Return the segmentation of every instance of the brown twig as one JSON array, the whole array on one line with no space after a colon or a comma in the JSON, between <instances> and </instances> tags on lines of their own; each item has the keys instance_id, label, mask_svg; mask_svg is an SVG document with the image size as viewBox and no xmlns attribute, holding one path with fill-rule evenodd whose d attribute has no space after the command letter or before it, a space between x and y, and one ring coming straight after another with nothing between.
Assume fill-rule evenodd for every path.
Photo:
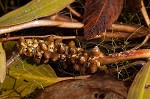
<instances>
[{"instance_id":1,"label":"brown twig","mask_svg":"<svg viewBox=\"0 0 150 99\"><path fill-rule=\"evenodd\" d=\"M110 69L110 72L113 73L120 71L124 70L122 69L127 69L131 67L137 66L137 65L141 64L142 66L146 64L146 61L137 61L135 62L134 62L130 64L128 64L124 66L119 67L116 69L117 68L113 69Z\"/></svg>"},{"instance_id":2,"label":"brown twig","mask_svg":"<svg viewBox=\"0 0 150 99\"><path fill-rule=\"evenodd\" d=\"M55 14L51 16L50 15L50 20L60 21L71 22L78 22L78 21L74 19L67 16L62 15L58 13L56 14Z\"/></svg>"},{"instance_id":3,"label":"brown twig","mask_svg":"<svg viewBox=\"0 0 150 99\"><path fill-rule=\"evenodd\" d=\"M70 11L70 12L78 17L81 17L81 14L79 13L74 9L70 6L67 6L67 7Z\"/></svg>"},{"instance_id":4,"label":"brown twig","mask_svg":"<svg viewBox=\"0 0 150 99\"><path fill-rule=\"evenodd\" d=\"M134 59L143 58L150 58L150 49L140 49L138 50L131 50L127 51L114 54L111 54L107 56L99 57L98 61L102 64L104 64L104 65L113 63L122 61Z\"/></svg>"},{"instance_id":5,"label":"brown twig","mask_svg":"<svg viewBox=\"0 0 150 99\"><path fill-rule=\"evenodd\" d=\"M110 30L122 32L132 33L137 32L135 33L140 33L144 35L150 34L150 30L149 29L142 26L136 26L124 24L113 24L111 29L108 30Z\"/></svg>"},{"instance_id":6,"label":"brown twig","mask_svg":"<svg viewBox=\"0 0 150 99\"><path fill-rule=\"evenodd\" d=\"M69 77L58 77L59 81L67 80L72 79L86 79L92 76L90 75L84 75L86 76L81 76Z\"/></svg>"},{"instance_id":7,"label":"brown twig","mask_svg":"<svg viewBox=\"0 0 150 99\"><path fill-rule=\"evenodd\" d=\"M23 29L34 27L43 26L55 26L63 28L79 28L83 27L83 24L79 22L67 22L59 21L45 20L35 20L30 22L29 22L16 25L13 26L0 28L0 34L3 34L11 32L16 31Z\"/></svg>"},{"instance_id":8,"label":"brown twig","mask_svg":"<svg viewBox=\"0 0 150 99\"><path fill-rule=\"evenodd\" d=\"M134 50L139 48L143 46L149 39L149 35L147 35L143 41L144 42L142 42L130 50Z\"/></svg>"},{"instance_id":9,"label":"brown twig","mask_svg":"<svg viewBox=\"0 0 150 99\"><path fill-rule=\"evenodd\" d=\"M141 4L142 8L141 9L142 14L148 27L150 28L150 20L147 12L144 4L143 0L141 0Z\"/></svg>"},{"instance_id":10,"label":"brown twig","mask_svg":"<svg viewBox=\"0 0 150 99\"><path fill-rule=\"evenodd\" d=\"M53 36L54 39L84 39L84 36L63 36L49 35L44 35L42 36L19 36L11 37L1 38L0 41L5 42L3 41L8 41L17 40L22 37L25 38L34 38L41 39L45 38L49 36ZM116 32L108 32L110 31L101 33L101 35L99 35L93 38L94 39L103 37L110 38L128 38L131 34L130 33ZM130 38L135 38L144 36L146 35L141 35L137 33L137 34L131 36Z\"/></svg>"}]
</instances>

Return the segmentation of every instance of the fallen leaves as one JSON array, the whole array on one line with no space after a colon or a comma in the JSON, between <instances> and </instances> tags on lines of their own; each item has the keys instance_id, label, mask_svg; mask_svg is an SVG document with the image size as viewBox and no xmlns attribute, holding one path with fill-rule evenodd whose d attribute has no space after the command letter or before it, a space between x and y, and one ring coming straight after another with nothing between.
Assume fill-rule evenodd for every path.
<instances>
[{"instance_id":1,"label":"fallen leaves","mask_svg":"<svg viewBox=\"0 0 150 99\"><path fill-rule=\"evenodd\" d=\"M107 29L111 27L112 23L117 19L121 12L123 5L123 1L125 0L86 0L85 6L85 10L84 19L83 21L85 25L84 28L84 33L86 38L90 38L94 37L102 32L103 32Z\"/></svg>"},{"instance_id":2,"label":"fallen leaves","mask_svg":"<svg viewBox=\"0 0 150 99\"><path fill-rule=\"evenodd\" d=\"M65 99L126 99L127 94L127 90L123 82L119 81L118 81L114 79L110 76L106 75L97 75L95 76L87 79L73 80L68 80L56 83L51 86L48 87L44 89L44 90L40 95L35 98L37 99L60 99L64 98Z\"/></svg>"}]
</instances>

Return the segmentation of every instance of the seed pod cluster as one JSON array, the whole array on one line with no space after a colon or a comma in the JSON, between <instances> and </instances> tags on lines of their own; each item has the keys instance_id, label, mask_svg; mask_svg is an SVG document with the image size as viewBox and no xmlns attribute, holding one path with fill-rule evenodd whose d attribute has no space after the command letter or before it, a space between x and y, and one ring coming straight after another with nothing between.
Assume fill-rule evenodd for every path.
<instances>
[{"instance_id":1,"label":"seed pod cluster","mask_svg":"<svg viewBox=\"0 0 150 99\"><path fill-rule=\"evenodd\" d=\"M65 63L65 68L71 68L75 71L79 71L83 74L86 72L95 73L100 67L100 63L98 60L99 57L103 57L103 55L99 49L98 46L96 46L90 51L86 51L79 47L76 47L75 43L74 41L70 41L67 45L63 43L61 39L55 39L54 41L53 37L48 37L43 40L35 39L28 39L20 38L19 42L17 44L17 48L18 50L20 55L23 55L29 57L33 57L36 64L46 63L51 62L57 62L59 61Z\"/></svg>"}]
</instances>

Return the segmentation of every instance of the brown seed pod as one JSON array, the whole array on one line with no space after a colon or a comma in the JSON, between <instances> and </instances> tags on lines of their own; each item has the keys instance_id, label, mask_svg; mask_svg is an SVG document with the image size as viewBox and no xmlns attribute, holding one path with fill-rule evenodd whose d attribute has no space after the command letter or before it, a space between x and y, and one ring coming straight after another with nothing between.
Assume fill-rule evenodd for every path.
<instances>
[{"instance_id":1,"label":"brown seed pod","mask_svg":"<svg viewBox=\"0 0 150 99\"><path fill-rule=\"evenodd\" d=\"M25 40L22 36L19 40L20 44L21 42L25 43Z\"/></svg>"},{"instance_id":2,"label":"brown seed pod","mask_svg":"<svg viewBox=\"0 0 150 99\"><path fill-rule=\"evenodd\" d=\"M47 37L46 37L44 41L46 41L44 42L48 45L52 42L54 42L54 38L51 36Z\"/></svg>"},{"instance_id":3,"label":"brown seed pod","mask_svg":"<svg viewBox=\"0 0 150 99\"><path fill-rule=\"evenodd\" d=\"M75 71L79 71L80 70L80 66L78 64L74 64L73 67L73 68Z\"/></svg>"},{"instance_id":4,"label":"brown seed pod","mask_svg":"<svg viewBox=\"0 0 150 99\"><path fill-rule=\"evenodd\" d=\"M70 41L68 44L69 47L76 47L75 42L74 41Z\"/></svg>"},{"instance_id":5,"label":"brown seed pod","mask_svg":"<svg viewBox=\"0 0 150 99\"><path fill-rule=\"evenodd\" d=\"M45 51L43 55L43 62L44 64L48 63L51 56L51 52L49 51Z\"/></svg>"},{"instance_id":6,"label":"brown seed pod","mask_svg":"<svg viewBox=\"0 0 150 99\"><path fill-rule=\"evenodd\" d=\"M56 39L55 42L55 46L62 44L62 39Z\"/></svg>"},{"instance_id":7,"label":"brown seed pod","mask_svg":"<svg viewBox=\"0 0 150 99\"><path fill-rule=\"evenodd\" d=\"M99 46L95 46L92 50L91 53L93 57L95 56L96 57L100 56L101 52L99 48L97 47Z\"/></svg>"},{"instance_id":8,"label":"brown seed pod","mask_svg":"<svg viewBox=\"0 0 150 99\"><path fill-rule=\"evenodd\" d=\"M60 55L58 53L54 52L53 51L51 58L50 59L54 62L56 62L59 58L60 60Z\"/></svg>"},{"instance_id":9,"label":"brown seed pod","mask_svg":"<svg viewBox=\"0 0 150 99\"><path fill-rule=\"evenodd\" d=\"M49 51L45 51L43 55L44 59L50 59L51 57L51 52Z\"/></svg>"},{"instance_id":10,"label":"brown seed pod","mask_svg":"<svg viewBox=\"0 0 150 99\"><path fill-rule=\"evenodd\" d=\"M25 41L27 46L32 47L33 41L32 39L26 39L26 41Z\"/></svg>"},{"instance_id":11,"label":"brown seed pod","mask_svg":"<svg viewBox=\"0 0 150 99\"><path fill-rule=\"evenodd\" d=\"M74 47L69 47L68 49L68 53L71 55L73 55L77 53L77 49Z\"/></svg>"},{"instance_id":12,"label":"brown seed pod","mask_svg":"<svg viewBox=\"0 0 150 99\"><path fill-rule=\"evenodd\" d=\"M66 61L66 55L64 54L60 54L60 60L64 62Z\"/></svg>"},{"instance_id":13,"label":"brown seed pod","mask_svg":"<svg viewBox=\"0 0 150 99\"><path fill-rule=\"evenodd\" d=\"M48 49L47 45L43 42L41 42L40 44L39 42L40 49L44 51L48 50Z\"/></svg>"},{"instance_id":14,"label":"brown seed pod","mask_svg":"<svg viewBox=\"0 0 150 99\"><path fill-rule=\"evenodd\" d=\"M97 72L98 68L96 64L90 64L89 67L91 73L93 73Z\"/></svg>"},{"instance_id":15,"label":"brown seed pod","mask_svg":"<svg viewBox=\"0 0 150 99\"><path fill-rule=\"evenodd\" d=\"M69 55L70 56L67 56L66 60L67 58L66 63L66 64L71 65L76 63L76 57L73 57Z\"/></svg>"},{"instance_id":16,"label":"brown seed pod","mask_svg":"<svg viewBox=\"0 0 150 99\"><path fill-rule=\"evenodd\" d=\"M36 64L40 64L42 56L43 55L39 52L36 52L34 55L34 60Z\"/></svg>"},{"instance_id":17,"label":"brown seed pod","mask_svg":"<svg viewBox=\"0 0 150 99\"><path fill-rule=\"evenodd\" d=\"M81 65L82 65L86 64L86 60L87 61L85 57L81 55L80 55L78 59L78 63Z\"/></svg>"},{"instance_id":18,"label":"brown seed pod","mask_svg":"<svg viewBox=\"0 0 150 99\"><path fill-rule=\"evenodd\" d=\"M52 43L48 44L48 51L55 52L56 52L55 49L55 47L54 42L50 42Z\"/></svg>"},{"instance_id":19,"label":"brown seed pod","mask_svg":"<svg viewBox=\"0 0 150 99\"><path fill-rule=\"evenodd\" d=\"M61 44L62 45L58 45L57 52L60 54L64 54L66 50L66 46Z\"/></svg>"}]
</instances>

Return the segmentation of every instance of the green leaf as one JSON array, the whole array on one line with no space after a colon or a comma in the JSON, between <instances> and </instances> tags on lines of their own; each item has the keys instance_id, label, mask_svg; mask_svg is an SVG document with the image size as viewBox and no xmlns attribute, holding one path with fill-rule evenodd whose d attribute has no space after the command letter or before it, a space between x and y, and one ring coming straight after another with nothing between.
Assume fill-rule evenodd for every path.
<instances>
[{"instance_id":1,"label":"green leaf","mask_svg":"<svg viewBox=\"0 0 150 99\"><path fill-rule=\"evenodd\" d=\"M6 53L6 58L9 59L11 57L12 53L14 50L14 46L15 46L17 42L15 41L6 41L8 42L4 42L3 45L4 48Z\"/></svg>"},{"instance_id":2,"label":"green leaf","mask_svg":"<svg viewBox=\"0 0 150 99\"><path fill-rule=\"evenodd\" d=\"M0 18L0 27L8 26L13 25L14 25L30 21L38 18L43 17L50 15L51 15L60 11L66 7L66 6L70 4L75 0L33 0L24 6L9 13L5 15Z\"/></svg>"},{"instance_id":3,"label":"green leaf","mask_svg":"<svg viewBox=\"0 0 150 99\"><path fill-rule=\"evenodd\" d=\"M6 57L5 52L3 48L1 41L0 44L0 83L3 83L4 80L6 75Z\"/></svg>"},{"instance_id":4,"label":"green leaf","mask_svg":"<svg viewBox=\"0 0 150 99\"><path fill-rule=\"evenodd\" d=\"M29 94L35 90L37 88L43 88L59 81L59 80L56 75L52 68L48 65L43 64L43 65L38 66L27 63L27 61L22 61L20 60L13 64L8 71L8 74L2 86L3 92L2 96L6 96L10 97L15 96L25 96Z\"/></svg>"},{"instance_id":5,"label":"green leaf","mask_svg":"<svg viewBox=\"0 0 150 99\"><path fill-rule=\"evenodd\" d=\"M138 73L135 78L131 86L128 94L128 98L126 99L149 99L150 95L150 60L146 65L142 67L142 68Z\"/></svg>"}]
</instances>

